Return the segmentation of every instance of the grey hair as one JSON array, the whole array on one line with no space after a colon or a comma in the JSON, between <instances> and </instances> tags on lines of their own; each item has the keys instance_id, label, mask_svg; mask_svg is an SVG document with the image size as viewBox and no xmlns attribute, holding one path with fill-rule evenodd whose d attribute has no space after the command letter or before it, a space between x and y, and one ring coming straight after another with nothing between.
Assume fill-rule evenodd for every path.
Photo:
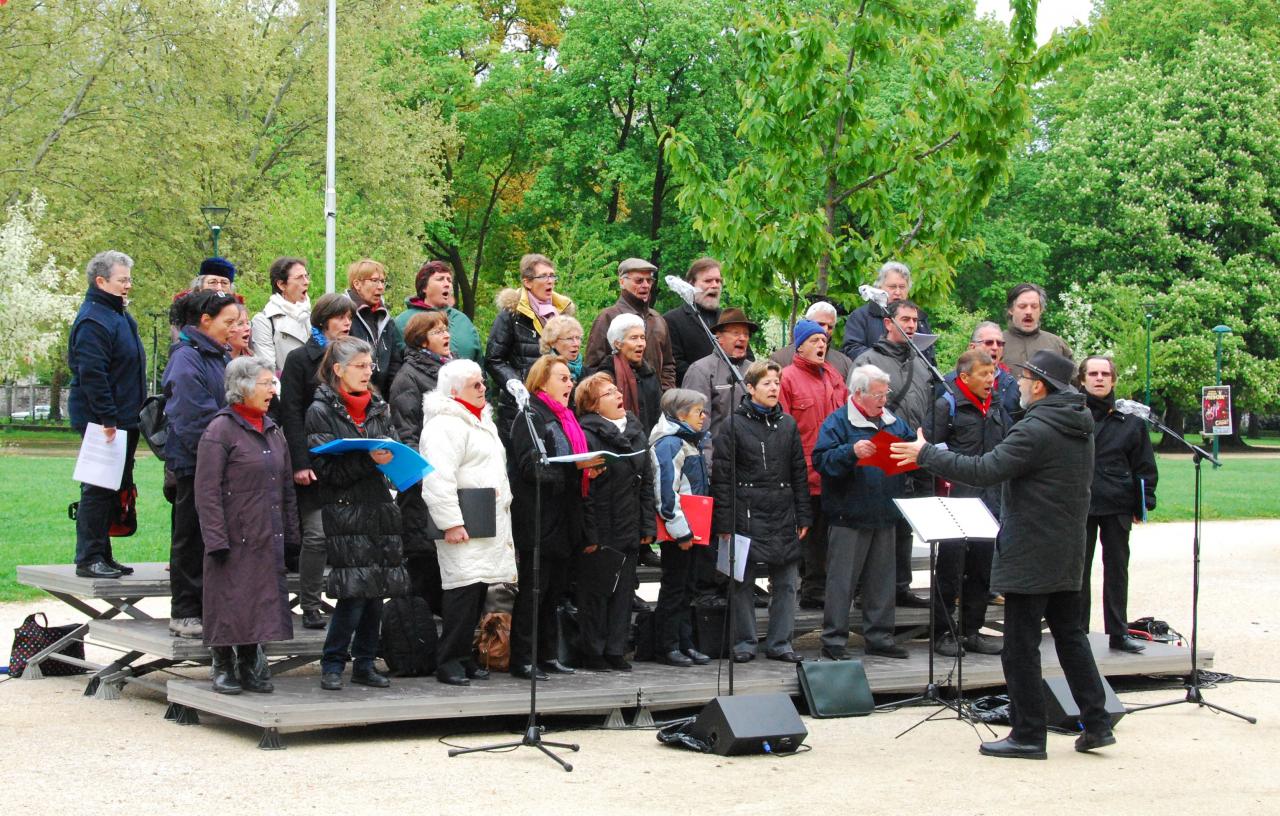
<instances>
[{"instance_id":1,"label":"grey hair","mask_svg":"<svg viewBox=\"0 0 1280 816\"><path fill-rule=\"evenodd\" d=\"M869 388L872 383L890 383L890 376L876 365L867 364L855 368L850 374L848 387L851 394L855 392L865 394L869 392Z\"/></svg>"},{"instance_id":2,"label":"grey hair","mask_svg":"<svg viewBox=\"0 0 1280 816\"><path fill-rule=\"evenodd\" d=\"M619 345L631 329L638 328L645 329L645 324L643 319L637 315L630 313L623 313L615 317L609 325L606 336L611 349L616 351Z\"/></svg>"},{"instance_id":3,"label":"grey hair","mask_svg":"<svg viewBox=\"0 0 1280 816\"><path fill-rule=\"evenodd\" d=\"M660 409L663 414L676 419L682 414L686 413L697 405L705 408L707 401L707 396L693 389L674 388L663 393L660 402Z\"/></svg>"},{"instance_id":4,"label":"grey hair","mask_svg":"<svg viewBox=\"0 0 1280 816\"><path fill-rule=\"evenodd\" d=\"M979 342L979 334L985 329L994 329L998 332L1004 333L1002 327L998 324L992 321L983 321L976 326L972 333L970 342L974 343Z\"/></svg>"},{"instance_id":5,"label":"grey hair","mask_svg":"<svg viewBox=\"0 0 1280 816\"><path fill-rule=\"evenodd\" d=\"M475 376L482 376L483 372L477 363L469 359L456 359L445 364L438 370L435 392L447 397L453 397L458 390L470 379Z\"/></svg>"},{"instance_id":6,"label":"grey hair","mask_svg":"<svg viewBox=\"0 0 1280 816\"><path fill-rule=\"evenodd\" d=\"M225 398L229 404L243 403L256 386L257 379L262 371L271 371L270 367L257 358L252 356L234 358L227 366L224 373Z\"/></svg>"},{"instance_id":7,"label":"grey hair","mask_svg":"<svg viewBox=\"0 0 1280 816\"><path fill-rule=\"evenodd\" d=\"M909 291L912 281L910 269L904 264L898 261L888 261L881 266L877 274L876 283L876 287L882 287L889 274L895 273L900 275L905 279Z\"/></svg>"},{"instance_id":8,"label":"grey hair","mask_svg":"<svg viewBox=\"0 0 1280 816\"><path fill-rule=\"evenodd\" d=\"M96 278L101 277L110 281L111 274L116 266L123 266L131 270L134 265L133 259L125 253L113 250L108 250L99 253L92 257L86 267L86 274L88 285L92 287L96 284Z\"/></svg>"},{"instance_id":9,"label":"grey hair","mask_svg":"<svg viewBox=\"0 0 1280 816\"><path fill-rule=\"evenodd\" d=\"M804 313L804 317L811 320L816 316L820 314L827 314L834 320L838 317L838 313L834 305L827 301L817 301L810 306Z\"/></svg>"},{"instance_id":10,"label":"grey hair","mask_svg":"<svg viewBox=\"0 0 1280 816\"><path fill-rule=\"evenodd\" d=\"M569 315L557 315L547 321L543 328L540 340L540 350L543 355L553 352L553 344L558 341L567 333L575 329L581 334L583 330L581 324L573 317Z\"/></svg>"}]
</instances>

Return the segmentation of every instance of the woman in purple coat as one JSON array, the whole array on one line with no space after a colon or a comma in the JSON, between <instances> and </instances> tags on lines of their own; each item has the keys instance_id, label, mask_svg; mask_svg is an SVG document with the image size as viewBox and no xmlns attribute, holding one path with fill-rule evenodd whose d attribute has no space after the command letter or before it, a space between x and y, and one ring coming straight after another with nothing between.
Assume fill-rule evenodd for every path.
<instances>
[{"instance_id":1,"label":"woman in purple coat","mask_svg":"<svg viewBox=\"0 0 1280 816\"><path fill-rule=\"evenodd\" d=\"M286 545L298 546L299 535L290 457L283 432L265 412L277 390L274 371L255 357L242 357L230 362L225 371L226 406L218 412L200 438L196 460L195 487L197 509L204 539L203 640L211 648L214 672L213 691L233 695L243 690L268 694L273 688L261 642L291 640L293 633L286 588L284 554Z\"/></svg>"}]
</instances>

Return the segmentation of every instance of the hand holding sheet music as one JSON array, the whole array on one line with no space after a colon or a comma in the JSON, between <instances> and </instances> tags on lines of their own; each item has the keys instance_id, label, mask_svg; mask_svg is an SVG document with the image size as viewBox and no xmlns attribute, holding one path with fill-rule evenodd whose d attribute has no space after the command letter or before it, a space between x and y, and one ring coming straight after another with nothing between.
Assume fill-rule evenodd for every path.
<instances>
[{"instance_id":1,"label":"hand holding sheet music","mask_svg":"<svg viewBox=\"0 0 1280 816\"><path fill-rule=\"evenodd\" d=\"M881 429L869 441L875 448L875 453L868 457L858 459L857 465L865 467L877 467L884 471L887 476L892 476L917 469L918 465L914 462L904 462L895 460L891 454L891 446L904 441L895 435Z\"/></svg>"}]
</instances>

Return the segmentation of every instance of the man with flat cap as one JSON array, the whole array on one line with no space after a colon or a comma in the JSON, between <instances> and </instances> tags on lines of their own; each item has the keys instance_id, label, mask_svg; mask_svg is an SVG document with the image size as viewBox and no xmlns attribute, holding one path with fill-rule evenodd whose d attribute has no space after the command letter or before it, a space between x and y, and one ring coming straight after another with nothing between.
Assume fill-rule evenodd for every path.
<instances>
[{"instance_id":1,"label":"man with flat cap","mask_svg":"<svg viewBox=\"0 0 1280 816\"><path fill-rule=\"evenodd\" d=\"M628 258L618 265L620 295L615 304L599 313L592 324L586 346L585 359L587 371L597 369L613 352L607 337L608 328L613 319L623 313L637 314L644 322L647 343L643 359L658 373L661 392L677 386L676 367L668 328L663 316L650 307L650 300L657 272L655 265L639 258Z\"/></svg>"},{"instance_id":2,"label":"man with flat cap","mask_svg":"<svg viewBox=\"0 0 1280 816\"><path fill-rule=\"evenodd\" d=\"M990 756L1045 760L1047 725L1040 659L1041 621L1047 621L1061 665L1085 729L1075 742L1075 750L1084 752L1116 743L1105 707L1104 690L1081 619L1081 587L1094 448L1092 416L1082 395L1071 384L1074 366L1069 358L1043 349L1020 365L1018 384L1025 415L993 450L981 456L964 456L927 444L921 432L916 441L894 444L893 453L897 460L915 462L938 476L976 486L1003 484L1001 522L992 569L991 589L1005 595L1005 633L1002 663L1010 699L1012 730L1006 739L981 743L980 752Z\"/></svg>"}]
</instances>

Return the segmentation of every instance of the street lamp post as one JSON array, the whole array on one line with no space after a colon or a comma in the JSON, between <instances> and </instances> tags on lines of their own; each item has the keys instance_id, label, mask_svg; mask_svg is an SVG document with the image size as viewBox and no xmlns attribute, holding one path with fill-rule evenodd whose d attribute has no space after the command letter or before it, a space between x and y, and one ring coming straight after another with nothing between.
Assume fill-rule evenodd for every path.
<instances>
[{"instance_id":1,"label":"street lamp post","mask_svg":"<svg viewBox=\"0 0 1280 816\"><path fill-rule=\"evenodd\" d=\"M1146 357L1145 376L1144 404L1150 406L1151 402L1151 332L1156 302L1147 302L1143 304L1145 312L1144 316L1146 340L1145 353Z\"/></svg>"},{"instance_id":2,"label":"street lamp post","mask_svg":"<svg viewBox=\"0 0 1280 816\"><path fill-rule=\"evenodd\" d=\"M214 257L219 256L219 237L226 219L230 211L229 207L210 205L200 207L205 222L211 233Z\"/></svg>"},{"instance_id":3,"label":"street lamp post","mask_svg":"<svg viewBox=\"0 0 1280 816\"><path fill-rule=\"evenodd\" d=\"M1215 385L1222 386L1222 361L1223 339L1225 334L1231 333L1232 329L1228 325L1219 324L1212 329L1215 335L1216 346L1215 353L1216 372L1215 377ZM1215 460L1218 460L1219 448L1219 439L1216 433L1213 439L1213 453ZM1215 461L1214 465L1215 469L1221 465Z\"/></svg>"}]
</instances>

